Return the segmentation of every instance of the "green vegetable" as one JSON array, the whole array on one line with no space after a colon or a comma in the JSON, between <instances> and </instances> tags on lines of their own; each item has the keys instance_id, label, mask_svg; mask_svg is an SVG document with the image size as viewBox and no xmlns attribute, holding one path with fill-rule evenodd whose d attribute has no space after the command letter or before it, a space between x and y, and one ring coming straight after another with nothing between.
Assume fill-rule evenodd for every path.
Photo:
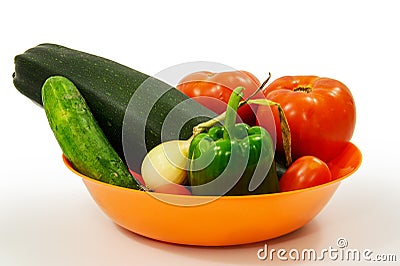
<instances>
[{"instance_id":1,"label":"green vegetable","mask_svg":"<svg viewBox=\"0 0 400 266\"><path fill-rule=\"evenodd\" d=\"M267 131L261 127L250 127L243 123L235 124L237 108L242 97L242 88L240 87L233 91L228 104L224 127L220 126L216 126L209 129L208 133L201 133L194 137L189 148L189 155L190 163L188 179L189 183L192 187L192 193L195 195L231 195L262 194L279 192L279 186L278 179L275 167L274 155L274 151L271 137Z\"/></svg>"},{"instance_id":2,"label":"green vegetable","mask_svg":"<svg viewBox=\"0 0 400 266\"><path fill-rule=\"evenodd\" d=\"M47 78L57 75L64 76L73 82L79 89L104 133L121 158L125 158L130 168L136 172L140 173L141 163L147 152L162 142L178 139L188 139L192 134L193 127L216 115L212 112L169 85L157 79L107 59L54 44L40 44L15 57L15 72L13 76L14 85L22 93L37 103L42 104L41 88ZM170 122L180 129L162 125L168 116ZM130 103L131 98L135 94L136 101ZM138 88L141 88L140 93L136 94ZM171 112L174 108L175 112Z\"/></svg>"},{"instance_id":3,"label":"green vegetable","mask_svg":"<svg viewBox=\"0 0 400 266\"><path fill-rule=\"evenodd\" d=\"M85 175L94 179L111 184L136 189L140 189L140 185L134 180L126 166L109 143L104 134L98 125L84 99L74 84L66 78L58 76L54 76L46 80L42 88L43 106L51 128L65 156L71 163L76 170Z\"/></svg>"}]
</instances>

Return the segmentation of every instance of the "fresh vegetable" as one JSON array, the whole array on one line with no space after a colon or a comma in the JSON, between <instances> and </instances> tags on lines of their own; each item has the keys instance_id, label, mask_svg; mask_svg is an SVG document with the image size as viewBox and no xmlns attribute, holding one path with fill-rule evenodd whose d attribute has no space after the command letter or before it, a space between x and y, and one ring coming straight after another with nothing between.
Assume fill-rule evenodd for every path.
<instances>
[{"instance_id":1,"label":"fresh vegetable","mask_svg":"<svg viewBox=\"0 0 400 266\"><path fill-rule=\"evenodd\" d=\"M143 161L141 171L143 180L147 187L155 191L161 186L172 184L185 184L187 173L186 169L188 158L188 153L190 142L190 140L174 140L160 144L154 148L148 153Z\"/></svg>"},{"instance_id":2,"label":"fresh vegetable","mask_svg":"<svg viewBox=\"0 0 400 266\"><path fill-rule=\"evenodd\" d=\"M40 44L15 57L15 72L13 76L14 85L22 93L37 103L42 104L41 88L46 79L55 75L61 75L71 80L79 89L97 121L109 141L121 158L126 160L130 168L140 174L141 163L147 152L162 142L179 138L186 139L192 135L192 127L217 115L169 85L157 79L107 59L79 51L53 44ZM162 126L167 116L170 122L180 128Z\"/></svg>"},{"instance_id":3,"label":"fresh vegetable","mask_svg":"<svg viewBox=\"0 0 400 266\"><path fill-rule=\"evenodd\" d=\"M306 188L320 185L328 182L332 180L332 176L329 168L326 163L319 159L314 156L303 156L293 162L283 175L279 181L280 189L283 192Z\"/></svg>"},{"instance_id":4,"label":"fresh vegetable","mask_svg":"<svg viewBox=\"0 0 400 266\"><path fill-rule=\"evenodd\" d=\"M220 122L225 118L225 113L197 125L193 129L193 134L188 140L173 140L161 143L150 151L143 160L141 170L142 175L138 175L132 171L131 171L137 178L139 180L149 188L154 191L163 191L167 189L180 191L180 188L173 185L181 185L186 183L187 179L187 170L189 148L192 140L198 134Z\"/></svg>"},{"instance_id":5,"label":"fresh vegetable","mask_svg":"<svg viewBox=\"0 0 400 266\"><path fill-rule=\"evenodd\" d=\"M141 186L134 180L126 166L107 140L104 134L98 125L84 99L74 84L69 80L64 77L58 76L47 78L43 86L42 92L43 106L51 128L65 156L77 171L87 176L100 181L114 185L141 190Z\"/></svg>"},{"instance_id":6,"label":"fresh vegetable","mask_svg":"<svg viewBox=\"0 0 400 266\"><path fill-rule=\"evenodd\" d=\"M129 171L134 178L135 178L137 182L144 186L145 186L145 183L140 173L139 175L138 173L133 171L134 170L129 169Z\"/></svg>"},{"instance_id":7,"label":"fresh vegetable","mask_svg":"<svg viewBox=\"0 0 400 266\"><path fill-rule=\"evenodd\" d=\"M243 96L242 87L238 87L232 93L227 108L224 126L215 126L209 129L207 133L201 133L195 136L191 142L189 149L189 154L190 164L189 169L188 182L191 187L193 195L236 195L269 193L278 192L279 190L278 178L276 173L274 159L274 152L271 138L266 130L258 126L250 127L243 123L235 124L236 120L236 114L239 103Z\"/></svg>"},{"instance_id":8,"label":"fresh vegetable","mask_svg":"<svg viewBox=\"0 0 400 266\"><path fill-rule=\"evenodd\" d=\"M159 186L154 192L169 194L182 195L191 195L191 193L189 189L182 185L175 184L173 183L169 183L171 184L167 184Z\"/></svg>"},{"instance_id":9,"label":"fresh vegetable","mask_svg":"<svg viewBox=\"0 0 400 266\"><path fill-rule=\"evenodd\" d=\"M189 74L181 79L176 88L216 113L221 114L226 110L226 106L229 100L231 94L234 89L241 86L247 89L244 92L244 99L256 92L260 85L259 81L252 73L245 71L229 71L216 73L207 71L200 71ZM255 118L256 106L245 105L238 110L238 114L245 124L255 125ZM263 96L260 91L255 97L261 98Z\"/></svg>"},{"instance_id":10,"label":"fresh vegetable","mask_svg":"<svg viewBox=\"0 0 400 266\"><path fill-rule=\"evenodd\" d=\"M287 117L292 135L292 151L293 159L299 158L305 155L313 155L327 162L331 160L341 152L351 138L355 127L356 117L356 110L354 100L350 91L343 83L333 79L314 76L285 76L273 81L264 91L265 97L281 105ZM276 110L273 110L275 118L275 125L277 132L277 152L281 154L283 150L279 132L281 128L278 122ZM262 120L262 113L267 107L258 108L257 118ZM264 121L263 124L268 125L268 121Z\"/></svg>"}]
</instances>

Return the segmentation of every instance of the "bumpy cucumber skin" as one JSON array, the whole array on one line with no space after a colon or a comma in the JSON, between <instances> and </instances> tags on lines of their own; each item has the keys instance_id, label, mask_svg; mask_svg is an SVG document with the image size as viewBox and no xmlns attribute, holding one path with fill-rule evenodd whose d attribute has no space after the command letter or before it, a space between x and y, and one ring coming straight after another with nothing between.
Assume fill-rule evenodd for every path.
<instances>
[{"instance_id":1,"label":"bumpy cucumber skin","mask_svg":"<svg viewBox=\"0 0 400 266\"><path fill-rule=\"evenodd\" d=\"M172 140L177 138L175 129L163 127L163 122L172 109L182 102L186 103L179 114L173 116L173 120L179 125L185 122L180 131L179 139L186 139L190 137L194 126L217 115L194 101L176 89L163 82L138 71L101 57L54 44L40 44L15 57L15 71L13 75L13 81L15 86L21 93L37 103L42 104L41 88L47 78L58 75L66 77L76 85L86 101L90 109L107 138L121 158L125 159L129 167L136 172L140 173L141 163L148 151L164 141ZM142 106L138 105L128 107L130 99L135 92L145 81L149 96L143 98ZM155 96L158 100L147 117L142 114L143 108L150 105ZM127 134L123 135L124 119L129 122ZM145 126L145 132L137 131Z\"/></svg>"},{"instance_id":2,"label":"bumpy cucumber skin","mask_svg":"<svg viewBox=\"0 0 400 266\"><path fill-rule=\"evenodd\" d=\"M71 163L76 170L87 176L100 181L114 185L119 186L136 189L141 189L140 185L135 181L124 163L108 141L92 114L84 99L77 88L71 81L64 77L58 76L47 78L42 88L42 96L43 106L51 128L65 156Z\"/></svg>"}]
</instances>

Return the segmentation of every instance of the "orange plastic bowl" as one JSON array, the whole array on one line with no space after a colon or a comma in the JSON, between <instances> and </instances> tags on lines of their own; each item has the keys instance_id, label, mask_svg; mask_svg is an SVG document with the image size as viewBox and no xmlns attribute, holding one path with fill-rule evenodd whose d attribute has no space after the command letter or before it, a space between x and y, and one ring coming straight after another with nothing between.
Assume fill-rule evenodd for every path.
<instances>
[{"instance_id":1,"label":"orange plastic bowl","mask_svg":"<svg viewBox=\"0 0 400 266\"><path fill-rule=\"evenodd\" d=\"M322 185L310 188L287 192L262 195L210 197L206 196L192 196L165 194L139 191L115 186L100 182L83 175L74 170L69 162L63 157L66 166L73 172L82 177L83 181L91 195L100 208L117 224L133 232L150 238L173 243L192 245L211 246L223 246L249 243L261 241L284 235L303 226L313 219L323 208L334 194L341 181L357 170L361 163L362 159L361 151L350 142L341 155L329 163L330 168L335 180Z\"/></svg>"}]
</instances>

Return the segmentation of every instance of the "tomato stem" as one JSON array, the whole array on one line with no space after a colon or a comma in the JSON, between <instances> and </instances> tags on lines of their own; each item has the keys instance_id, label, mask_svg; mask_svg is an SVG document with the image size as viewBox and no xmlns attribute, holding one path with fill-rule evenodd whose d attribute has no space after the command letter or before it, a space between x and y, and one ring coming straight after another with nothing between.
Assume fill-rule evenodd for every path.
<instances>
[{"instance_id":1,"label":"tomato stem","mask_svg":"<svg viewBox=\"0 0 400 266\"><path fill-rule=\"evenodd\" d=\"M302 86L296 88L292 91L298 92L297 91L308 93L309 93L313 90L312 89L311 87L300 87Z\"/></svg>"},{"instance_id":2,"label":"tomato stem","mask_svg":"<svg viewBox=\"0 0 400 266\"><path fill-rule=\"evenodd\" d=\"M271 77L271 72L269 72L268 75L268 77L260 86L251 96L249 96L247 100L248 100L254 96L254 95L260 91L262 91L270 79Z\"/></svg>"}]
</instances>

